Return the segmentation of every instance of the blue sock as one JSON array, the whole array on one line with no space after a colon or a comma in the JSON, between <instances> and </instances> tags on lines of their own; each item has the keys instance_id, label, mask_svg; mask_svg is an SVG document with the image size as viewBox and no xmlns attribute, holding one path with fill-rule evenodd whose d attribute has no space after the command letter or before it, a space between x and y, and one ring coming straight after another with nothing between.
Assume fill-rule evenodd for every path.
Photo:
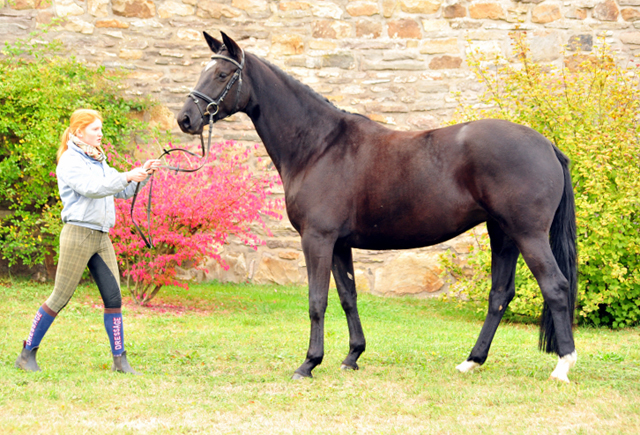
<instances>
[{"instance_id":1,"label":"blue sock","mask_svg":"<svg viewBox=\"0 0 640 435\"><path fill-rule=\"evenodd\" d=\"M115 357L121 355L124 351L123 329L122 314L120 313L104 313L104 320L105 328L109 337L112 353Z\"/></svg>"},{"instance_id":2,"label":"blue sock","mask_svg":"<svg viewBox=\"0 0 640 435\"><path fill-rule=\"evenodd\" d=\"M25 343L25 347L27 350L31 350L36 347L39 347L41 341L51 325L55 317L50 315L41 307L40 307L34 318L30 332L28 337Z\"/></svg>"}]
</instances>

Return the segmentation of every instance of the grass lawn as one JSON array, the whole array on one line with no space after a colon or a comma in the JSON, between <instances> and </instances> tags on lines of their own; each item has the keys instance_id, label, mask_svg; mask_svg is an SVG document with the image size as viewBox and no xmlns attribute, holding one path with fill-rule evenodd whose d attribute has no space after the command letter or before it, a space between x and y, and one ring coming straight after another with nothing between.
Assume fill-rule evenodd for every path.
<instances>
[{"instance_id":1,"label":"grass lawn","mask_svg":"<svg viewBox=\"0 0 640 435\"><path fill-rule=\"evenodd\" d=\"M406 298L386 299L362 294L359 299L360 314L367 339L367 350L359 360L361 370L349 373L338 369L348 350L347 326L335 290L331 290L325 330L325 358L310 380L292 381L291 374L304 361L309 335L306 288L217 284L195 285L188 291L175 288L163 289L151 308L139 309L126 298L124 332L127 352L132 366L145 374L139 377L112 373L109 343L103 326L100 296L95 287L83 286L57 318L41 346L38 358L42 373L24 373L13 366L37 308L50 295L53 286L5 280L0 283L0 433L5 434L250 434L468 434L499 433L526 434L562 433L605 434L640 434L640 328L615 331L577 327L575 334L579 363L570 373L570 386L547 380L558 358L537 351L537 326L505 323L498 330L487 364L471 374L461 374L453 369L469 355L484 318L438 301Z\"/></svg>"}]
</instances>

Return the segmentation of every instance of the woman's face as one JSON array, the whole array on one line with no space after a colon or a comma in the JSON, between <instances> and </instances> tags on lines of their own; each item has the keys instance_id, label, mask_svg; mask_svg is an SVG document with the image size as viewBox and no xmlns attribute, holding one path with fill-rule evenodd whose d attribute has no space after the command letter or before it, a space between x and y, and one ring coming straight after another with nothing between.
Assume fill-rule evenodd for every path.
<instances>
[{"instance_id":1,"label":"woman's face","mask_svg":"<svg viewBox=\"0 0 640 435\"><path fill-rule=\"evenodd\" d=\"M102 121L97 119L83 129L78 132L78 137L84 142L88 144L96 147L101 145L102 136Z\"/></svg>"}]
</instances>

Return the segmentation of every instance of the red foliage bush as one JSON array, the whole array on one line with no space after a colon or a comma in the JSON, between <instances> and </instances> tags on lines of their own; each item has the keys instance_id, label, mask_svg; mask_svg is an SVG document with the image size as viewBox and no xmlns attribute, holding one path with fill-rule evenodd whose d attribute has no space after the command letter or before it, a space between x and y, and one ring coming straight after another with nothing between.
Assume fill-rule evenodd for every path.
<instances>
[{"instance_id":1,"label":"red foliage bush","mask_svg":"<svg viewBox=\"0 0 640 435\"><path fill-rule=\"evenodd\" d=\"M151 229L148 228L146 211L149 185L142 189L136 201L134 213L135 220L145 233L153 236L154 247L149 250L135 229L130 214L131 200L116 200L116 225L111 232L114 248L129 290L137 303L143 305L153 298L163 285L174 285L188 288L188 284L176 279L176 268L186 263L191 267L203 270L203 265L207 259L216 259L223 268L228 268L219 255L220 249L230 235L236 236L248 245L256 247L264 243L254 231L256 227L270 234L262 215L279 218L280 202L270 194L271 188L280 183L279 177L253 173L246 162L251 150L238 151L235 142L228 141L211 145L209 161L198 171L189 173L163 169L157 171L153 178ZM165 157L167 164L184 168L198 167L200 161L183 153L177 152ZM109 160L119 162L123 168L141 164L126 156L119 156L112 147L108 147Z\"/></svg>"}]
</instances>

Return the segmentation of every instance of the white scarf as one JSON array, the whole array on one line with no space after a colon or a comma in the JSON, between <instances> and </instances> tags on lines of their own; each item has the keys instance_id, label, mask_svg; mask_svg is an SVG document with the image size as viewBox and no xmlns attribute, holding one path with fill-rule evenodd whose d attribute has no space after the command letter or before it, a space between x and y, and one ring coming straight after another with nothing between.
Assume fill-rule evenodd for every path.
<instances>
[{"instance_id":1,"label":"white scarf","mask_svg":"<svg viewBox=\"0 0 640 435\"><path fill-rule=\"evenodd\" d=\"M104 151L100 145L96 146L90 145L84 142L77 137L70 133L70 138L72 142L84 151L86 155L96 160L101 162L105 160L106 156Z\"/></svg>"}]
</instances>

